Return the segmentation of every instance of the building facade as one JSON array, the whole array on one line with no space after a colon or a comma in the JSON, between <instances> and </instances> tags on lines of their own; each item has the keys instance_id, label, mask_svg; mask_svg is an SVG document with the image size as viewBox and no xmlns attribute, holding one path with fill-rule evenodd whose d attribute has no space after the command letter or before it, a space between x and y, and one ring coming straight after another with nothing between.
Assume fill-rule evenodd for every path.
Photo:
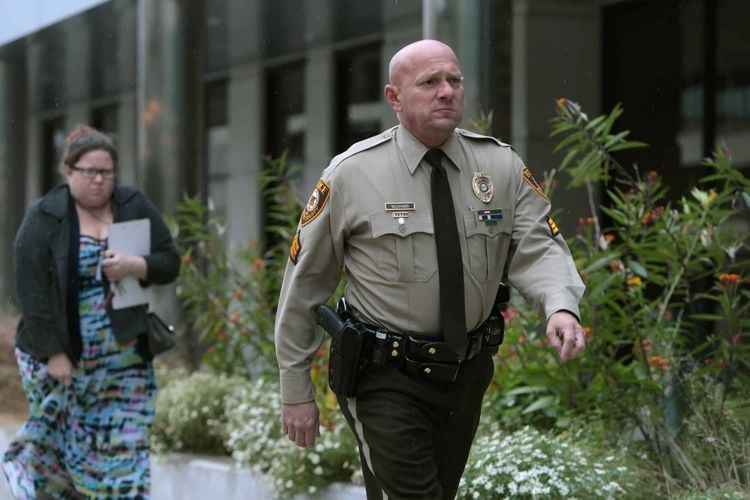
<instances>
[{"instance_id":1,"label":"building facade","mask_svg":"<svg viewBox=\"0 0 750 500\"><path fill-rule=\"evenodd\" d=\"M700 161L719 143L731 148L737 166L750 166L750 48L742 33L742 22L750 17L750 3L735 0L111 0L0 46L0 225L0 309L13 306L11 243L26 207L59 181L59 158L66 131L78 123L89 123L113 136L120 149L120 182L138 185L168 214L184 194L204 196L226 222L230 242L263 238L264 202L255 180L267 157L288 151L290 161L303 167L296 185L304 199L331 157L353 142L397 123L382 96L389 58L399 48L426 33L455 47L466 75L466 121L492 109L495 135L513 144L532 169L540 172L559 163L548 135L556 97L578 100L591 117L621 102L626 110L618 125L652 146L624 158L661 172L679 194L701 175ZM559 225L572 229L583 208L576 193L557 191L555 204L564 208Z\"/></svg>"}]
</instances>

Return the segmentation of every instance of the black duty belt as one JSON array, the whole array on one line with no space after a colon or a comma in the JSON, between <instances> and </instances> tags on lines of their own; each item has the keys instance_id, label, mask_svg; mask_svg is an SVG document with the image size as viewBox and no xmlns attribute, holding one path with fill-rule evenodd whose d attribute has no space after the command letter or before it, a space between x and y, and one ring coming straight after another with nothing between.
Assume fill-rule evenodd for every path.
<instances>
[{"instance_id":1,"label":"black duty belt","mask_svg":"<svg viewBox=\"0 0 750 500\"><path fill-rule=\"evenodd\" d=\"M371 350L370 363L375 367L381 367L388 363L394 363L407 374L418 374L434 380L443 381L455 381L461 364L473 358L482 351L496 352L503 339L503 330L490 328L489 321L485 321L480 327L468 334L468 343L466 355L462 358L449 347L442 337L413 334L403 334L389 331L369 324L358 323L368 338Z\"/></svg>"}]
</instances>

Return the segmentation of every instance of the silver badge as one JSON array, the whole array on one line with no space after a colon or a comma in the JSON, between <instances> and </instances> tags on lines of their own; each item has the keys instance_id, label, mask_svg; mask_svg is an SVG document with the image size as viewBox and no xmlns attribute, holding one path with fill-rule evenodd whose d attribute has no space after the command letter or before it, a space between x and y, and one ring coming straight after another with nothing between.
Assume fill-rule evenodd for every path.
<instances>
[{"instance_id":1,"label":"silver badge","mask_svg":"<svg viewBox=\"0 0 750 500\"><path fill-rule=\"evenodd\" d=\"M482 171L478 171L473 174L472 183L472 190L477 198L484 203L489 203L494 195L494 186L488 174Z\"/></svg>"}]
</instances>

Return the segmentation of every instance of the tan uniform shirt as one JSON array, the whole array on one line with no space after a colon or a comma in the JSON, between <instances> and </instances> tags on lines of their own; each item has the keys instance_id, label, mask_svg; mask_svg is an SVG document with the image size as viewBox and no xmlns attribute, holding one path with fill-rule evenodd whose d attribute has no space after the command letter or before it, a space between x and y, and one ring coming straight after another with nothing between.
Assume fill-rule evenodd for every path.
<instances>
[{"instance_id":1,"label":"tan uniform shirt","mask_svg":"<svg viewBox=\"0 0 750 500\"><path fill-rule=\"evenodd\" d=\"M275 326L277 356L280 367L282 402L295 403L313 400L310 370L312 357L322 341L322 331L314 326L315 309L329 299L340 279L342 268L347 268L346 300L356 309L361 320L397 332L440 333L439 286L432 214L429 164L422 159L427 149L404 128L398 126L358 143L331 161L305 207L284 276ZM514 252L509 270L509 283L546 316L562 309L578 314L578 303L584 288L563 238L549 217L550 205L513 148L493 138L457 129L441 148L447 157L443 164L448 173L461 242L464 274L466 329L472 331L488 318L510 249ZM480 194L493 193L488 203L481 200Z\"/></svg>"}]
</instances>

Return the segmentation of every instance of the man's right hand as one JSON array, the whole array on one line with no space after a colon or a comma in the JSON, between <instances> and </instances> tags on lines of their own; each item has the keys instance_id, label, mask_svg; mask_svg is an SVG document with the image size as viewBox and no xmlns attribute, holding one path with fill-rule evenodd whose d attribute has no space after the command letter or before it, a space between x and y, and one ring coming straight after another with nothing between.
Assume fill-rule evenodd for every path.
<instances>
[{"instance_id":1,"label":"man's right hand","mask_svg":"<svg viewBox=\"0 0 750 500\"><path fill-rule=\"evenodd\" d=\"M49 357L47 364L48 372L53 378L67 386L69 386L72 382L73 365L65 353L59 353Z\"/></svg>"},{"instance_id":2,"label":"man's right hand","mask_svg":"<svg viewBox=\"0 0 750 500\"><path fill-rule=\"evenodd\" d=\"M295 442L298 446L310 448L314 446L316 438L320 436L319 423L319 410L315 401L305 402L306 403L288 404L282 404L282 417L283 431L291 441Z\"/></svg>"}]
</instances>

